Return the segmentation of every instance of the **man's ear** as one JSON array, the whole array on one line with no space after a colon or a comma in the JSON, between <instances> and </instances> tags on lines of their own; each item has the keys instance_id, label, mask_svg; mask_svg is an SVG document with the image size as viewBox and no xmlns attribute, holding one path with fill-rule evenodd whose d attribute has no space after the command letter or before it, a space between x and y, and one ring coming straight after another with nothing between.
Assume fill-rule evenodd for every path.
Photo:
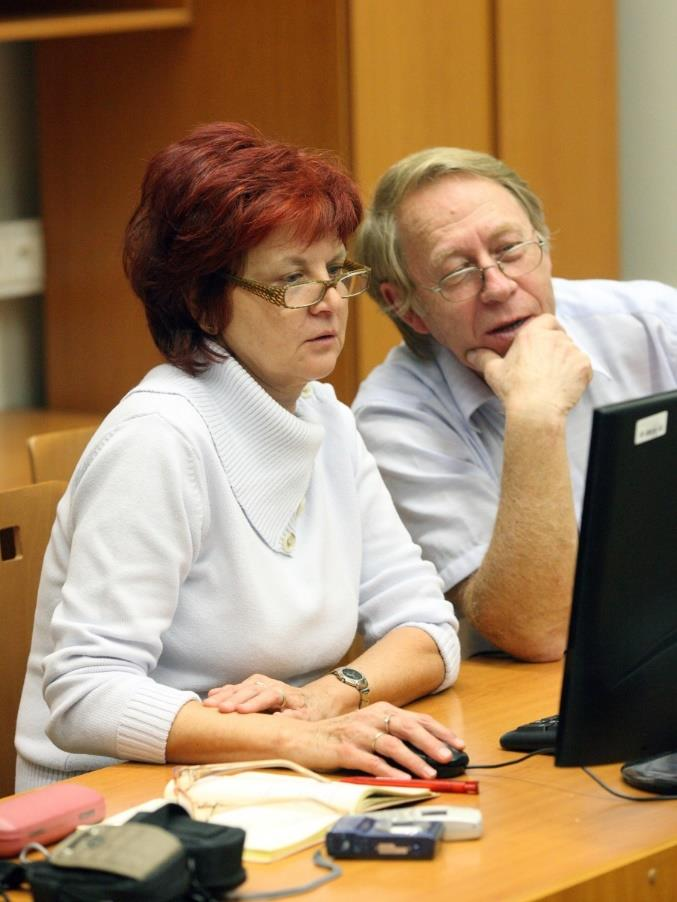
<instances>
[{"instance_id":1,"label":"man's ear","mask_svg":"<svg viewBox=\"0 0 677 902\"><path fill-rule=\"evenodd\" d=\"M430 331L421 317L411 308L403 313L401 312L402 302L402 294L400 289L397 285L387 282L382 282L379 286L381 295L386 304L395 316L400 319L416 332L420 334L429 334Z\"/></svg>"}]
</instances>

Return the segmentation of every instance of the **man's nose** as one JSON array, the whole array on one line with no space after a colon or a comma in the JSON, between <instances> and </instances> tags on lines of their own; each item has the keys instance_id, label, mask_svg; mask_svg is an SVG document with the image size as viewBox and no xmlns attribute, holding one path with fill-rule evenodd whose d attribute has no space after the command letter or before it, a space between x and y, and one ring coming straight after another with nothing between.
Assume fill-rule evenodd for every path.
<instances>
[{"instance_id":1,"label":"man's nose","mask_svg":"<svg viewBox=\"0 0 677 902\"><path fill-rule=\"evenodd\" d=\"M502 302L508 299L514 291L516 287L516 282L505 274L497 262L487 266L482 269L482 288L480 294L481 299L486 303L497 302Z\"/></svg>"}]
</instances>

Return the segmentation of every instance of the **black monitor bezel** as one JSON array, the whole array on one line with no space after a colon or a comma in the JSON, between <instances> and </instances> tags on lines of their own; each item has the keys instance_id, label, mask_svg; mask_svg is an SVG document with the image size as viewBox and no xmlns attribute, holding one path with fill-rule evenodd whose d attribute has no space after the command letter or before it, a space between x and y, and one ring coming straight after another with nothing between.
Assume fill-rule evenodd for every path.
<instances>
[{"instance_id":1,"label":"black monitor bezel","mask_svg":"<svg viewBox=\"0 0 677 902\"><path fill-rule=\"evenodd\" d=\"M554 762L561 766L579 766L632 760L677 750L677 390L604 406L594 410L582 517ZM667 410L666 435L637 444L634 438L636 422Z\"/></svg>"}]
</instances>

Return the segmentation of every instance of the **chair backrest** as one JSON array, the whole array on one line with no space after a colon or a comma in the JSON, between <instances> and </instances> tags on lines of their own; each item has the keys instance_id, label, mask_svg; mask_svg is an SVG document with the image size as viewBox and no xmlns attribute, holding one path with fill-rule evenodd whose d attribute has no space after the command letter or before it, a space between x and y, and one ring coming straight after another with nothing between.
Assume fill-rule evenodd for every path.
<instances>
[{"instance_id":1,"label":"chair backrest","mask_svg":"<svg viewBox=\"0 0 677 902\"><path fill-rule=\"evenodd\" d=\"M0 659L0 797L14 792L15 757L14 738L16 719L31 641L36 599L43 558L55 516L56 506L67 485L62 481L50 481L0 492L0 619L3 641Z\"/></svg>"},{"instance_id":2,"label":"chair backrest","mask_svg":"<svg viewBox=\"0 0 677 902\"><path fill-rule=\"evenodd\" d=\"M29 437L27 442L33 483L52 480L69 480L84 449L96 430L97 426L86 426L38 434Z\"/></svg>"}]
</instances>

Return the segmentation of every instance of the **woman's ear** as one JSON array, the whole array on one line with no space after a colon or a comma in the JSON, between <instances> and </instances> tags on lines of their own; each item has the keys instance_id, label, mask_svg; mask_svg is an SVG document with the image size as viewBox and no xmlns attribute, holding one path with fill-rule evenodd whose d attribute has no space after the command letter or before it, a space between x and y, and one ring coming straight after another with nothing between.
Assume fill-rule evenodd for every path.
<instances>
[{"instance_id":1,"label":"woman's ear","mask_svg":"<svg viewBox=\"0 0 677 902\"><path fill-rule=\"evenodd\" d=\"M379 286L381 297L394 316L400 319L416 332L420 334L429 334L430 331L421 316L410 307L407 311L401 313L402 305L402 296L401 289L395 284L388 282L382 282Z\"/></svg>"},{"instance_id":2,"label":"woman's ear","mask_svg":"<svg viewBox=\"0 0 677 902\"><path fill-rule=\"evenodd\" d=\"M219 337L221 330L218 324L214 323L211 317L201 309L192 293L186 300L186 307L195 324L200 328L202 332L214 339Z\"/></svg>"}]
</instances>

